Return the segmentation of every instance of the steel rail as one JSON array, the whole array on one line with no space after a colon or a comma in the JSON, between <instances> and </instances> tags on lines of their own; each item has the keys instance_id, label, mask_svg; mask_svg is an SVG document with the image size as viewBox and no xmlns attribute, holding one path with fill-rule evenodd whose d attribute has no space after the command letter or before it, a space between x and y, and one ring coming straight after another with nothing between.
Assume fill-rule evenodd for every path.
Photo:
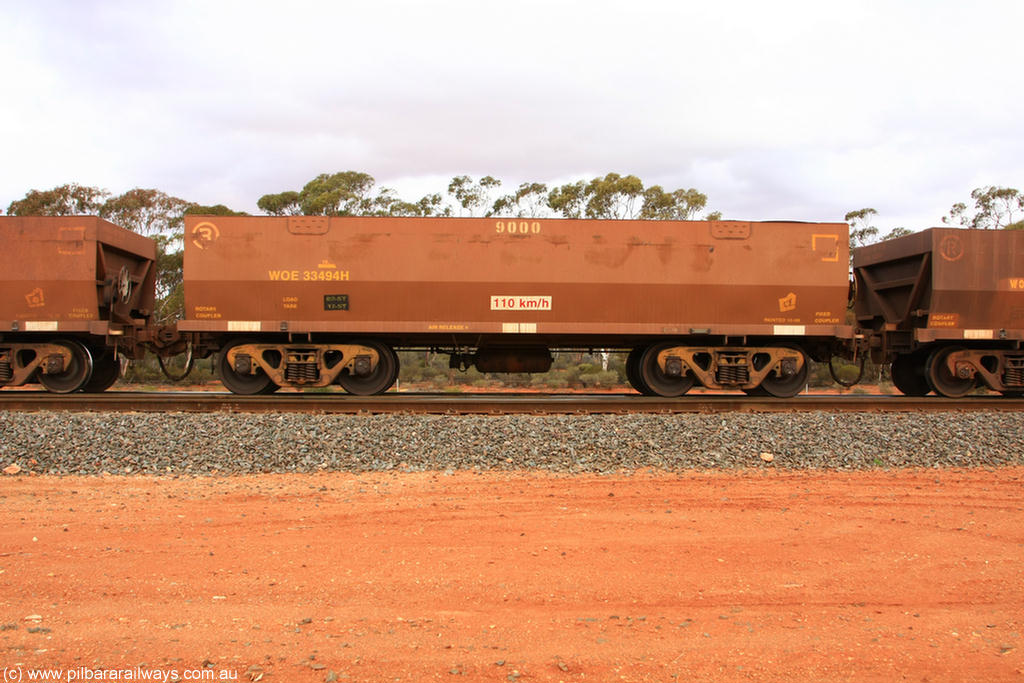
<instances>
[{"instance_id":1,"label":"steel rail","mask_svg":"<svg viewBox=\"0 0 1024 683\"><path fill-rule=\"evenodd\" d=\"M974 396L957 399L879 395L804 395L790 399L780 399L721 394L695 394L678 398L645 397L634 394L506 394L389 393L380 396L362 397L338 393L293 393L264 396L242 396L218 392L145 392L113 391L100 394L80 394L60 395L31 391L0 391L0 411L145 412L301 412L319 414L358 414L405 413L465 415L670 413L849 412L1017 411L1024 410L1024 399L993 396Z\"/></svg>"}]
</instances>

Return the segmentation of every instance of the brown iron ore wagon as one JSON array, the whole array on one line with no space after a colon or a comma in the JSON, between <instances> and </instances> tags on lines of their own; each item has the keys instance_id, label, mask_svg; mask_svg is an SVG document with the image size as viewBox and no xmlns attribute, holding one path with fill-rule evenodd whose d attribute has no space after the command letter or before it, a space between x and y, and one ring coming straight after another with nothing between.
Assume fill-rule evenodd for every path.
<instances>
[{"instance_id":1,"label":"brown iron ore wagon","mask_svg":"<svg viewBox=\"0 0 1024 683\"><path fill-rule=\"evenodd\" d=\"M1024 230L970 230L935 228L856 249L853 258L856 292L856 318L871 341L873 359L879 362L890 362L894 384L906 395L924 395L932 391L947 397L961 397L976 386L985 386L1007 395L1024 395Z\"/></svg>"},{"instance_id":2,"label":"brown iron ore wagon","mask_svg":"<svg viewBox=\"0 0 1024 683\"><path fill-rule=\"evenodd\" d=\"M0 217L0 245L4 245L0 274L0 386L15 386L38 382L51 392L102 391L115 383L119 373L118 352L135 358L144 352L141 344L150 333L149 322L154 306L156 248L154 241L92 216L71 217Z\"/></svg>"},{"instance_id":3,"label":"brown iron ore wagon","mask_svg":"<svg viewBox=\"0 0 1024 683\"><path fill-rule=\"evenodd\" d=\"M790 397L805 387L809 359L824 360L853 346L854 329L845 322L849 290L848 227L845 223L706 221L615 221L481 218L285 217L187 216L185 231L185 317L177 329L195 338L199 355L219 352L217 364L223 384L236 393L266 393L282 386L315 387L338 384L355 394L381 393L393 385L399 368L395 349L427 348L450 354L452 367L475 366L483 372L543 372L551 366L553 349L607 349L629 351L627 368L631 384L643 393L677 397L696 384Z\"/></svg>"}]
</instances>

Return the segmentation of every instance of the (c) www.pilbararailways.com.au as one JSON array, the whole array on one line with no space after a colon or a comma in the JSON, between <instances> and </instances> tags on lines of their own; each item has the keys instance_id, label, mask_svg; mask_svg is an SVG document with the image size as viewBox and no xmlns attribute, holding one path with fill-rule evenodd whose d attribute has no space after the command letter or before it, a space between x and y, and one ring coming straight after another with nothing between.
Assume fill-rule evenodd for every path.
<instances>
[{"instance_id":1,"label":"(c) www.pilbararailways.com.au","mask_svg":"<svg viewBox=\"0 0 1024 683\"><path fill-rule=\"evenodd\" d=\"M142 667L124 668L77 667L71 668L31 668L19 666L3 667L2 683L26 683L30 682L77 683L85 682L96 683L181 683L196 681L214 682L219 681L238 681L238 670L228 669L200 668L192 669L167 669Z\"/></svg>"}]
</instances>

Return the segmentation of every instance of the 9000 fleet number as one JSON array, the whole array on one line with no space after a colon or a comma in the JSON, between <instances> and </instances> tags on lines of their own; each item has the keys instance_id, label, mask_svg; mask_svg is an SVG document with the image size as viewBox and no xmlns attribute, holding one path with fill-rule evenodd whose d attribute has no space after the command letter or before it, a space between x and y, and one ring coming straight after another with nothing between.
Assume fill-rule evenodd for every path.
<instances>
[{"instance_id":1,"label":"9000 fleet number","mask_svg":"<svg viewBox=\"0 0 1024 683\"><path fill-rule=\"evenodd\" d=\"M506 221L497 221L495 225L496 234L522 235L539 234L541 231L541 224L537 221L521 221L510 220Z\"/></svg>"}]
</instances>

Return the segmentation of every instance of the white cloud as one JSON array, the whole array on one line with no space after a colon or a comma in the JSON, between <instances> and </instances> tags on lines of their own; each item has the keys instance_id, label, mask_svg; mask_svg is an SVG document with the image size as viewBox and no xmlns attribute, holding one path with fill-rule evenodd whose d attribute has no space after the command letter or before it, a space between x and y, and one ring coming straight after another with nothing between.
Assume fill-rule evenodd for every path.
<instances>
[{"instance_id":1,"label":"white cloud","mask_svg":"<svg viewBox=\"0 0 1024 683\"><path fill-rule=\"evenodd\" d=\"M370 3L303 2L121 3L42 2L0 9L0 71L7 95L0 109L0 142L7 162L0 167L0 207L30 190L73 181L120 191L136 186L155 187L192 200L253 211L259 195L300 186L318 173L359 169L412 197L443 189L455 174L495 175L511 188L523 181L553 181L612 171L635 174L651 185L696 187L710 196L710 207L733 217L838 220L848 210L874 205L881 224L926 227L982 183L1021 186L1024 152L1018 130L1024 109L1014 48L1024 6L1010 0L972 3L638 2L631 5L599 1L484 3L452 0L434 3L386 1Z\"/></svg>"}]
</instances>

